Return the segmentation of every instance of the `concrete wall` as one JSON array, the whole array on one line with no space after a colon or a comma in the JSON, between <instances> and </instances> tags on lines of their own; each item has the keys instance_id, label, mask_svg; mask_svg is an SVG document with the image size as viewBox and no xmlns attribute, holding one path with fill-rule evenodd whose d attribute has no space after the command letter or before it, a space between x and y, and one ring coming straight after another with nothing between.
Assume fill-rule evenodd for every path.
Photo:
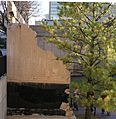
<instances>
[{"instance_id":1,"label":"concrete wall","mask_svg":"<svg viewBox=\"0 0 116 119\"><path fill-rule=\"evenodd\" d=\"M37 34L38 35L37 40L38 46L44 50L50 51L51 52L57 57L61 57L65 55L66 55L66 53L56 47L55 44L46 42L44 38L46 37L44 36L49 36L49 34L43 29L41 25L31 25L30 28L32 28Z\"/></svg>"},{"instance_id":2,"label":"concrete wall","mask_svg":"<svg viewBox=\"0 0 116 119\"><path fill-rule=\"evenodd\" d=\"M49 33L43 29L45 28L42 27L42 25L30 25L30 29L31 28L36 32L38 36L37 37L37 42L38 46L44 50L52 52L56 57L62 57L67 54L66 53L66 52L63 51L57 48L55 44L46 42L45 37L45 36L49 36ZM67 68L70 70L71 76L75 76L73 75L77 76L82 75L80 72L82 68L76 63L72 63L74 64L70 65L71 66ZM52 23L53 26L53 22L51 19L50 21L47 22L50 23L48 22ZM76 60L74 61L76 62Z\"/></svg>"},{"instance_id":3,"label":"concrete wall","mask_svg":"<svg viewBox=\"0 0 116 119\"><path fill-rule=\"evenodd\" d=\"M6 104L6 83L7 85L6 81L6 77L4 76L2 77L0 77L0 119L5 119L6 117L6 109L7 111Z\"/></svg>"},{"instance_id":4,"label":"concrete wall","mask_svg":"<svg viewBox=\"0 0 116 119\"><path fill-rule=\"evenodd\" d=\"M38 48L37 42L36 33L30 28L26 25L22 24L11 24L8 29L7 50L8 48L7 59L7 73L8 81L13 82L27 82L44 83L48 83L65 84L69 84L70 80L70 74L66 67L63 63L62 61L56 60L56 58L51 52L47 51L45 51L39 47Z\"/></svg>"}]
</instances>

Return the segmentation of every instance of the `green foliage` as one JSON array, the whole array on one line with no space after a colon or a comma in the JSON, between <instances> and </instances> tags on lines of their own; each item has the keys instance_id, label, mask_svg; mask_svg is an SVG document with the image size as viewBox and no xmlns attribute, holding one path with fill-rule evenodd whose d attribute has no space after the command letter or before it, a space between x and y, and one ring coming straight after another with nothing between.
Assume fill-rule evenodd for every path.
<instances>
[{"instance_id":1,"label":"green foliage","mask_svg":"<svg viewBox=\"0 0 116 119\"><path fill-rule=\"evenodd\" d=\"M82 67L82 73L84 77L81 82L82 83L78 83L78 87L80 94L78 100L80 104L87 107L93 104L97 106L101 106L104 105L104 106L107 110L116 108L116 103L114 104L116 100L116 78L113 78L112 75L116 75L116 29L115 31L116 25L116 6L108 3L81 3L67 2L63 2L65 3L60 3L59 16L59 21L56 21L58 20L53 21L53 25L47 25L47 23L43 23L43 27L49 32L50 38L51 39L47 38L47 40L55 44L57 48L58 48L66 52L67 55L64 56L66 62L65 63L76 61L77 64L81 67ZM104 92L106 91L108 92L107 96L108 98L107 105L104 101L101 96L102 96L103 91ZM71 84L71 89L73 89L74 84Z\"/></svg>"}]
</instances>

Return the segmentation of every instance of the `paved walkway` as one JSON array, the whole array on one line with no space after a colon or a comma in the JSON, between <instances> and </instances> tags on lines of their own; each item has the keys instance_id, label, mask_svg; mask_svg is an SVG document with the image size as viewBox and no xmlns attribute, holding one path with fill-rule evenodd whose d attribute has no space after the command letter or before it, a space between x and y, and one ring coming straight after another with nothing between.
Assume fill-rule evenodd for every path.
<instances>
[{"instance_id":1,"label":"paved walkway","mask_svg":"<svg viewBox=\"0 0 116 119\"><path fill-rule=\"evenodd\" d=\"M63 116L48 116L34 115L25 116L23 115L19 116L18 114L18 116L14 115L15 116L7 116L7 118L5 119L75 119L73 118L74 117L70 118Z\"/></svg>"},{"instance_id":2,"label":"paved walkway","mask_svg":"<svg viewBox=\"0 0 116 119\"><path fill-rule=\"evenodd\" d=\"M7 116L7 118L5 119L76 119L73 117L69 118L65 116L55 116L57 115L53 116L48 116L42 115L35 114L31 115L19 115ZM106 115L106 112L105 114L101 114L101 111L97 109L96 112L96 116L97 114L100 118L101 119L116 119L116 112L111 112L111 115L109 116ZM74 113L77 117L78 114L84 114L84 108L80 108L79 106L79 111L74 111Z\"/></svg>"},{"instance_id":3,"label":"paved walkway","mask_svg":"<svg viewBox=\"0 0 116 119\"><path fill-rule=\"evenodd\" d=\"M100 118L101 119L116 119L116 112L111 112L111 114L112 115L108 116L105 114L107 113L101 114L101 111L97 109L96 112L96 116L97 114ZM83 108L79 108L79 111L74 111L75 116L76 115L80 114L84 114L84 109Z\"/></svg>"},{"instance_id":4,"label":"paved walkway","mask_svg":"<svg viewBox=\"0 0 116 119\"><path fill-rule=\"evenodd\" d=\"M20 115L15 115L13 116L7 116L7 118L5 119L76 119L73 117L69 118L64 116L46 116L42 115L44 116L40 115L26 115L28 116L23 115L19 116ZM100 119L116 119L116 113L113 113L112 111L111 116L107 116L104 114L103 116L100 112L99 114L99 111L97 111L97 115L99 115ZM78 115L78 113L81 113L81 111L77 111L79 112L75 111L75 114Z\"/></svg>"}]
</instances>

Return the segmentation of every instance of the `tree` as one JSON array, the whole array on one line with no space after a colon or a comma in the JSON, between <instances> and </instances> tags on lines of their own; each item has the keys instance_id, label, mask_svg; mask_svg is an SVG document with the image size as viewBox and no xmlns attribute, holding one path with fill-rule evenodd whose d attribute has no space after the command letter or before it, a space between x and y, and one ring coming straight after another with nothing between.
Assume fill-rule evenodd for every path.
<instances>
[{"instance_id":1,"label":"tree","mask_svg":"<svg viewBox=\"0 0 116 119\"><path fill-rule=\"evenodd\" d=\"M8 21L7 17L7 13L6 2L2 1L0 3L1 8L0 13L0 31L6 33L7 29L6 31L7 27L6 26L8 25L6 25Z\"/></svg>"},{"instance_id":2,"label":"tree","mask_svg":"<svg viewBox=\"0 0 116 119\"><path fill-rule=\"evenodd\" d=\"M6 46L6 37L2 37L5 36L6 36L7 32L7 22L8 24L7 13L6 2L5 1L1 1L0 4L1 9L0 12L0 48L5 48Z\"/></svg>"},{"instance_id":3,"label":"tree","mask_svg":"<svg viewBox=\"0 0 116 119\"><path fill-rule=\"evenodd\" d=\"M22 16L27 23L29 22L27 21L31 18L30 17L34 16L38 16L39 12L39 6L38 1L14 1L15 4L18 10L18 11Z\"/></svg>"},{"instance_id":4,"label":"tree","mask_svg":"<svg viewBox=\"0 0 116 119\"><path fill-rule=\"evenodd\" d=\"M84 77L78 85L79 95L78 100L79 104L86 107L85 114L85 119L91 119L91 106L94 105L104 107L102 106L107 107L107 111L113 107L116 100L116 82L115 78L112 77L112 72L114 64L116 64L116 49L115 45L116 41L116 30L115 32L116 24L116 6L109 3L82 3L67 2L63 3L60 3L59 16L59 20L53 20L53 25L51 25L47 24L47 21L43 22L45 30L49 33L49 37L46 38L47 40L48 41L55 44L57 48L61 49L66 52L66 55L62 58L61 58L66 64L70 64L74 62L78 64L81 68L81 73ZM104 102L107 97L109 101Z\"/></svg>"}]
</instances>

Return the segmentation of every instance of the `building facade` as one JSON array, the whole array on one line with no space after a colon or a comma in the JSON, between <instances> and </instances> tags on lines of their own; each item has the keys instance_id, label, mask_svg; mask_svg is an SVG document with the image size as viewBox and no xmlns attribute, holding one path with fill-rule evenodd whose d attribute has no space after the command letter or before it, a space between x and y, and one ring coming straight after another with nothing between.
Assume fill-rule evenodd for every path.
<instances>
[{"instance_id":1,"label":"building facade","mask_svg":"<svg viewBox=\"0 0 116 119\"><path fill-rule=\"evenodd\" d=\"M58 15L58 9L59 3L55 1L51 1L50 3L49 1L49 19L58 19L59 18Z\"/></svg>"}]
</instances>

